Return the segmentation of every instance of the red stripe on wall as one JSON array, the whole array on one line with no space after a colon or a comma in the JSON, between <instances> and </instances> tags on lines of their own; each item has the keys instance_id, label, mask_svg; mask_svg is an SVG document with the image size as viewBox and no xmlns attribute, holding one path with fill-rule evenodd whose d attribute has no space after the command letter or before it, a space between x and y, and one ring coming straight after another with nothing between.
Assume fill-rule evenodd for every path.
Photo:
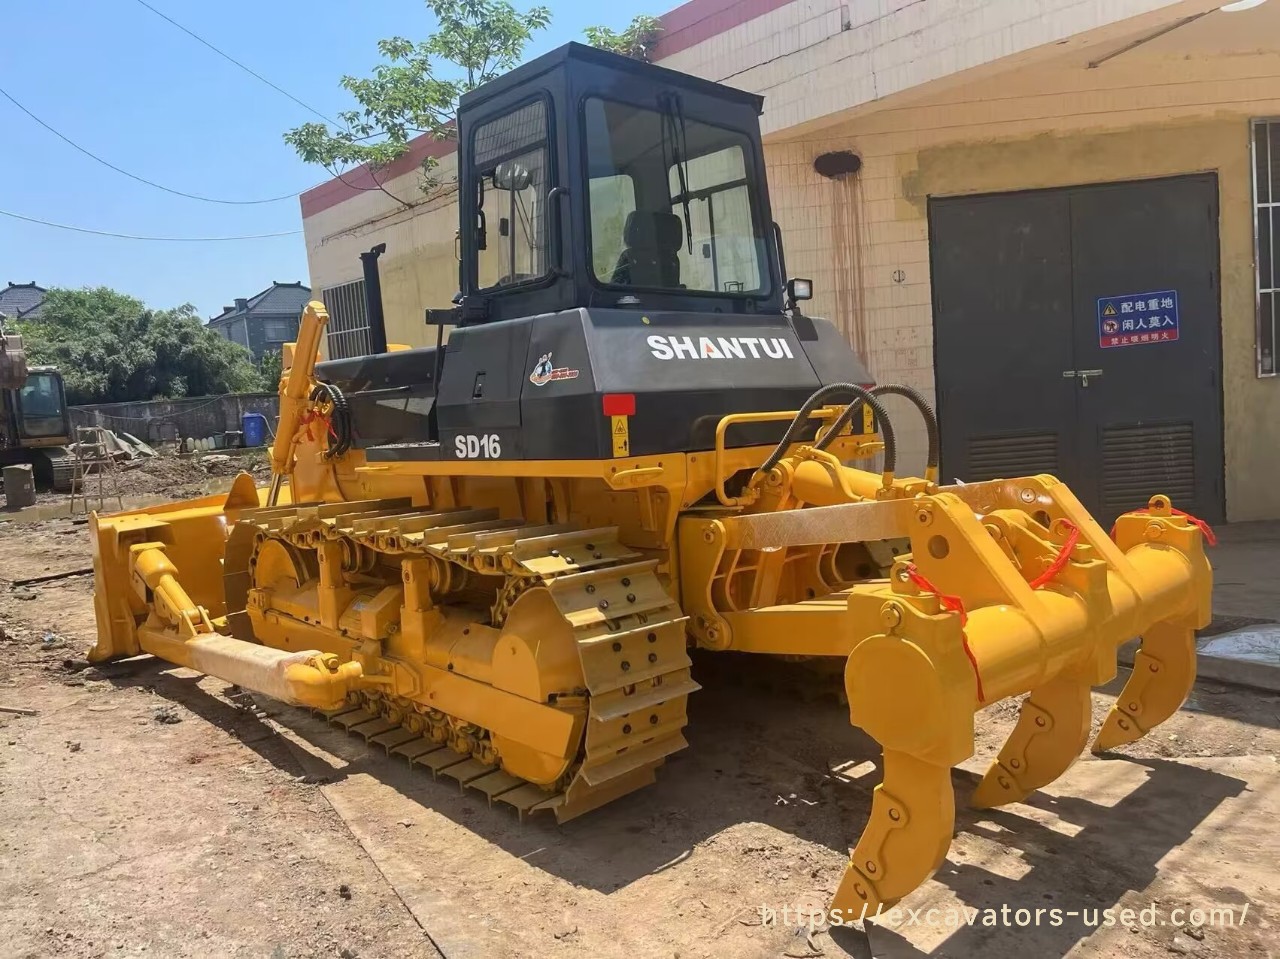
<instances>
[{"instance_id":1,"label":"red stripe on wall","mask_svg":"<svg viewBox=\"0 0 1280 959\"><path fill-rule=\"evenodd\" d=\"M794 0L691 0L660 18L664 28L655 48L655 60L659 61L790 3Z\"/></svg>"},{"instance_id":2,"label":"red stripe on wall","mask_svg":"<svg viewBox=\"0 0 1280 959\"><path fill-rule=\"evenodd\" d=\"M790 0L690 0L681 6L662 16L663 32L654 50L655 63L794 1ZM366 166L362 165L342 175L302 193L300 197L301 213L305 219L369 190L377 190L377 182ZM451 140L437 140L427 135L422 135L410 141L408 153L387 166L377 180L385 182L416 169L427 156L442 157L455 151L457 142Z\"/></svg>"},{"instance_id":3,"label":"red stripe on wall","mask_svg":"<svg viewBox=\"0 0 1280 959\"><path fill-rule=\"evenodd\" d=\"M335 178L302 193L300 199L303 219L316 214L363 192L378 189L378 183L388 181L418 168L426 157L443 157L456 151L456 140L439 140L427 135L422 135L410 141L408 152L385 167L376 181L368 166L362 165L342 174L341 178Z\"/></svg>"}]
</instances>

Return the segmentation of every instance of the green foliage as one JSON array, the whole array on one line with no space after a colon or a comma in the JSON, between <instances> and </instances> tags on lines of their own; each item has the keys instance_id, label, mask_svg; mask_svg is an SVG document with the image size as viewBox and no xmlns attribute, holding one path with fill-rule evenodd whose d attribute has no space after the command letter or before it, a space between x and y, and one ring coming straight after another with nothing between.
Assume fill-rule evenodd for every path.
<instances>
[{"instance_id":1,"label":"green foliage","mask_svg":"<svg viewBox=\"0 0 1280 959\"><path fill-rule=\"evenodd\" d=\"M321 165L334 176L341 167L365 163L376 171L406 153L410 139L425 133L438 139L453 139L458 97L515 66L532 35L550 24L550 8L537 5L521 13L505 0L425 0L439 24L437 32L417 43L399 36L379 41L378 49L384 59L368 78L343 77L340 84L354 96L359 107L338 114L346 129L336 130L323 123L308 123L287 132L283 137L305 162ZM433 157L423 161L423 192L432 190Z\"/></svg>"},{"instance_id":2,"label":"green foliage","mask_svg":"<svg viewBox=\"0 0 1280 959\"><path fill-rule=\"evenodd\" d=\"M272 390L277 389L283 370L283 359L281 350L264 352L258 363L258 367L266 390Z\"/></svg>"},{"instance_id":3,"label":"green foliage","mask_svg":"<svg viewBox=\"0 0 1280 959\"><path fill-rule=\"evenodd\" d=\"M586 27L585 36L591 46L648 62L650 53L659 38L663 28L660 20L654 16L637 15L623 31L617 32L602 26Z\"/></svg>"},{"instance_id":4,"label":"green foliage","mask_svg":"<svg viewBox=\"0 0 1280 959\"><path fill-rule=\"evenodd\" d=\"M191 304L167 310L150 310L141 301L105 287L94 289L52 289L47 293L39 319L21 325L30 364L56 365L63 374L69 404L117 402L256 391L263 388L263 380L246 350L205 327Z\"/></svg>"}]
</instances>

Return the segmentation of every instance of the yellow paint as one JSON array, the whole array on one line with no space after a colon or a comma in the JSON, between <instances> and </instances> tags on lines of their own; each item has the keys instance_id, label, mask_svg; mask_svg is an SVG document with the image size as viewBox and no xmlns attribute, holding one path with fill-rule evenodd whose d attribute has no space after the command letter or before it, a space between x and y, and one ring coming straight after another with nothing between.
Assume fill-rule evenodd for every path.
<instances>
[{"instance_id":1,"label":"yellow paint","mask_svg":"<svg viewBox=\"0 0 1280 959\"><path fill-rule=\"evenodd\" d=\"M612 453L614 457L623 457L629 455L630 451L629 436L629 417L625 415L613 415L611 426Z\"/></svg>"}]
</instances>

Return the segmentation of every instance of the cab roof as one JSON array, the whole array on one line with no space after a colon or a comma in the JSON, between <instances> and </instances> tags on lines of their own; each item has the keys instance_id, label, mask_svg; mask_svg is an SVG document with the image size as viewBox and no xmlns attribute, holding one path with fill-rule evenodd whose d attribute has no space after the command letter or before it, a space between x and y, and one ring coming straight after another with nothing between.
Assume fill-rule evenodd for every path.
<instances>
[{"instance_id":1,"label":"cab roof","mask_svg":"<svg viewBox=\"0 0 1280 959\"><path fill-rule=\"evenodd\" d=\"M575 42L571 42L532 60L462 95L459 104L462 109L473 107L514 88L533 82L537 77L561 67L572 71L574 62L630 73L655 85L677 86L709 96L753 107L758 116L762 111L764 98L756 94Z\"/></svg>"}]
</instances>

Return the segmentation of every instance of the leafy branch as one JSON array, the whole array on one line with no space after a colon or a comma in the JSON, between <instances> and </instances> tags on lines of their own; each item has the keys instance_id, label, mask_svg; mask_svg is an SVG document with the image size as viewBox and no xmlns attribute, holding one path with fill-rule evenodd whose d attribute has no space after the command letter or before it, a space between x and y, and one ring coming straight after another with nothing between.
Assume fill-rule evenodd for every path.
<instances>
[{"instance_id":1,"label":"leafy branch","mask_svg":"<svg viewBox=\"0 0 1280 959\"><path fill-rule=\"evenodd\" d=\"M585 36L591 46L627 56L649 63L650 55L663 30L661 21L656 17L638 14L624 30L618 32L603 26L586 27Z\"/></svg>"},{"instance_id":2,"label":"leafy branch","mask_svg":"<svg viewBox=\"0 0 1280 959\"><path fill-rule=\"evenodd\" d=\"M515 67L532 35L550 25L551 9L537 5L521 13L506 0L425 0L438 23L437 31L418 43L399 36L380 40L377 47L383 59L368 78L344 76L340 83L355 99L358 107L338 113L343 129L316 122L306 123L285 133L284 138L304 161L321 166L340 179L344 168L366 164L378 189L391 196L379 178L388 165L408 153L410 140L425 134L438 140L456 139L457 102L462 95ZM437 160L427 156L422 163L422 189L425 194L437 186L432 175Z\"/></svg>"}]
</instances>

